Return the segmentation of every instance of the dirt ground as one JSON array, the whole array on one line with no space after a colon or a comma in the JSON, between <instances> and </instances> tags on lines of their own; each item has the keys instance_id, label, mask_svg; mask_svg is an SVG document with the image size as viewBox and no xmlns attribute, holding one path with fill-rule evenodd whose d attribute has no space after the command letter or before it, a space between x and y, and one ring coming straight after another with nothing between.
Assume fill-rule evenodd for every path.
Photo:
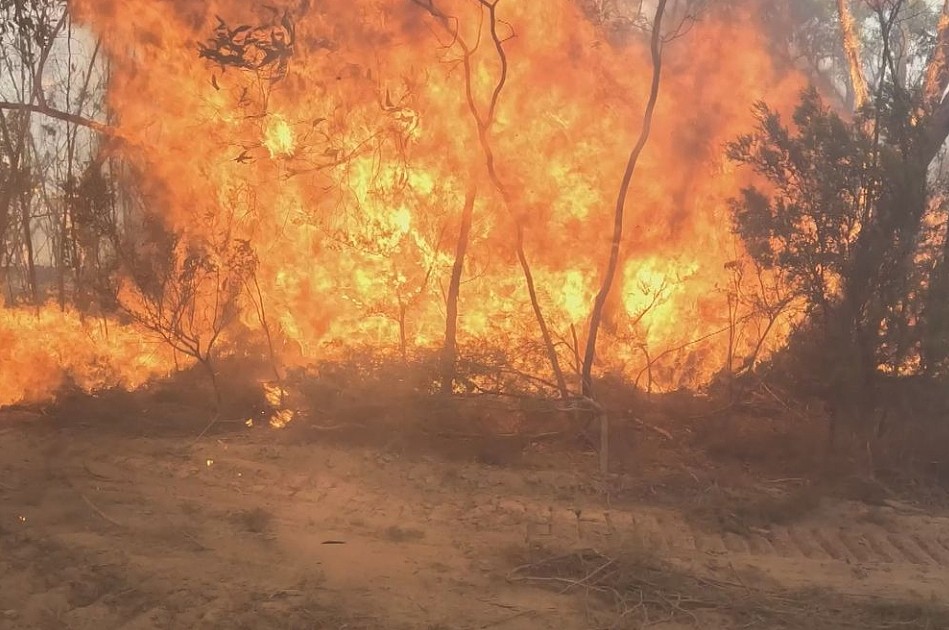
<instances>
[{"instance_id":1,"label":"dirt ground","mask_svg":"<svg viewBox=\"0 0 949 630\"><path fill-rule=\"evenodd\" d=\"M764 468L699 460L676 443L683 435L643 423L636 435L663 448L630 450L641 466L606 480L597 479L593 453L547 446L539 441L489 449L484 443L448 453L429 440L424 422L393 440L387 431L361 426L359 440L346 438L323 422L301 418L291 430L276 431L233 424L195 442L199 419L178 416L177 422L161 423L143 409L106 413L101 406L43 414L32 411L0 411L0 627L9 629L294 628L466 629L601 628L947 628L949 597L949 515L940 507L890 495L859 499L819 492L804 477L776 477Z\"/></svg>"}]
</instances>

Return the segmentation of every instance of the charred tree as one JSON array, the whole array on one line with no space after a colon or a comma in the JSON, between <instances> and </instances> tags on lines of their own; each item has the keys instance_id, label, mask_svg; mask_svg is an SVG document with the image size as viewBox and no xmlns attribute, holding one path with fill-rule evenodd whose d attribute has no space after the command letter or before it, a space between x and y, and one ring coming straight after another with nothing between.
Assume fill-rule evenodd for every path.
<instances>
[{"instance_id":1,"label":"charred tree","mask_svg":"<svg viewBox=\"0 0 949 630\"><path fill-rule=\"evenodd\" d=\"M469 243L476 192L476 188L472 177L467 189L461 215L461 220L454 260L446 300L446 327L442 360L441 388L442 394L452 394L456 374L458 302L466 255Z\"/></svg>"}]
</instances>

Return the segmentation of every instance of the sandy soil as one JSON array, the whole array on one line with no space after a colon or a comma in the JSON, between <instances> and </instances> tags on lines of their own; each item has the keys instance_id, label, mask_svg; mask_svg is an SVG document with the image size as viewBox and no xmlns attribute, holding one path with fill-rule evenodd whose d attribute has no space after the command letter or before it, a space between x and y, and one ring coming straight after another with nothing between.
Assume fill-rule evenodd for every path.
<instances>
[{"instance_id":1,"label":"sandy soil","mask_svg":"<svg viewBox=\"0 0 949 630\"><path fill-rule=\"evenodd\" d=\"M604 593L565 579L523 579L526 565L575 550L594 549L604 557L632 553L701 578L710 590L725 585L754 594L821 592L849 605L934 606L949 600L949 517L892 501L876 505L828 499L788 523L733 527L705 527L674 501L653 501L605 491L593 478L591 457L536 456L534 465L511 467L418 454L390 444L354 446L327 439L261 430L236 430L194 443L170 432L145 431L131 423L121 428L6 412L0 414L0 627L13 629L194 628L497 628L503 630L541 628L642 627L644 607L631 607L628 627ZM736 620L723 611L691 610L672 603L668 619L651 619L657 628L777 627L764 616ZM849 627L813 612L807 627ZM921 617L900 621L899 627L938 627ZM786 480L762 480L762 484L787 485Z\"/></svg>"}]
</instances>

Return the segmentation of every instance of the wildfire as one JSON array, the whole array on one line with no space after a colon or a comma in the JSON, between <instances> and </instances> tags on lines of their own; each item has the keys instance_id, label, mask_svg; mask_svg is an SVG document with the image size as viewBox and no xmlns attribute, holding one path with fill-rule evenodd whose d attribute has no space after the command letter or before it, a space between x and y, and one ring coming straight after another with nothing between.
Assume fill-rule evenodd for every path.
<instances>
[{"instance_id":1,"label":"wildfire","mask_svg":"<svg viewBox=\"0 0 949 630\"><path fill-rule=\"evenodd\" d=\"M626 155L636 132L648 86L649 54L633 34L621 43L606 38L572 0L502 1L498 5L508 66L491 134L495 167L510 197L505 203L488 177L466 91L461 48L415 2L354 0L248 2L238 1L81 0L74 9L111 55L110 102L130 159L144 175L143 192L168 227L192 242L214 242L226 226L229 238L250 241L258 261L255 276L283 362L324 359L346 348L366 346L382 352L439 347L445 327L445 297L467 189L476 189L459 303L459 351L483 345L520 353L538 333L514 252L514 216L524 223L524 251L534 272L540 301L567 365L573 353L571 327L581 338L609 244L612 207ZM742 19L710 13L692 32L668 45L656 127L633 182L621 276L609 306L598 368L637 376L648 356L661 356L664 370L655 370L657 388L699 385L725 364L730 335L716 334L733 322L729 309L733 278L725 265L737 255L726 203L743 182L723 165L723 143L751 126L750 106L756 99L791 102L801 84L797 76L773 65L751 9ZM484 40L471 56L472 100L487 104L500 69ZM480 2L443 0L443 11L457 18L458 40L476 42L486 19ZM123 338L111 364L122 373L97 377L135 385L145 370L133 340ZM220 61L195 49L215 35L235 38L230 47L255 47L240 67L223 67ZM81 328L74 317L50 322L0 322L0 331L33 326ZM260 330L258 312L247 306L241 316L244 327ZM52 335L44 357L55 357L69 343ZM543 371L543 356L523 354L513 360ZM6 399L20 397L26 385L4 381ZM756 344L752 333L731 337L745 340L737 358ZM697 358L685 360L699 338L707 338Z\"/></svg>"}]
</instances>

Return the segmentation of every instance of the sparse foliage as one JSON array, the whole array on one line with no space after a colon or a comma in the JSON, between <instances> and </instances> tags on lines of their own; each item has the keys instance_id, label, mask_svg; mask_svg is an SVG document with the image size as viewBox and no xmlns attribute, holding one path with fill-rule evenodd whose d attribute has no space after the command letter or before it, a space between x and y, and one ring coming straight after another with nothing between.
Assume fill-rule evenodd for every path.
<instances>
[{"instance_id":1,"label":"sparse foliage","mask_svg":"<svg viewBox=\"0 0 949 630\"><path fill-rule=\"evenodd\" d=\"M219 16L213 37L199 46L199 55L218 65L223 69L230 68L252 71L266 77L271 81L278 81L286 76L293 53L295 41L295 28L291 14L287 11L281 13L272 8L270 18L267 22L258 26L242 24L232 28Z\"/></svg>"},{"instance_id":2,"label":"sparse foliage","mask_svg":"<svg viewBox=\"0 0 949 630\"><path fill-rule=\"evenodd\" d=\"M256 257L249 242L225 237L216 243L187 244L152 221L150 231L153 236L149 249L135 248L121 245L124 268L130 283L119 288L118 303L123 311L178 352L198 362L208 375L214 389L218 412L222 401L214 364L222 336L239 315L239 299L245 286L256 271ZM143 256L135 251L147 252Z\"/></svg>"}]
</instances>

